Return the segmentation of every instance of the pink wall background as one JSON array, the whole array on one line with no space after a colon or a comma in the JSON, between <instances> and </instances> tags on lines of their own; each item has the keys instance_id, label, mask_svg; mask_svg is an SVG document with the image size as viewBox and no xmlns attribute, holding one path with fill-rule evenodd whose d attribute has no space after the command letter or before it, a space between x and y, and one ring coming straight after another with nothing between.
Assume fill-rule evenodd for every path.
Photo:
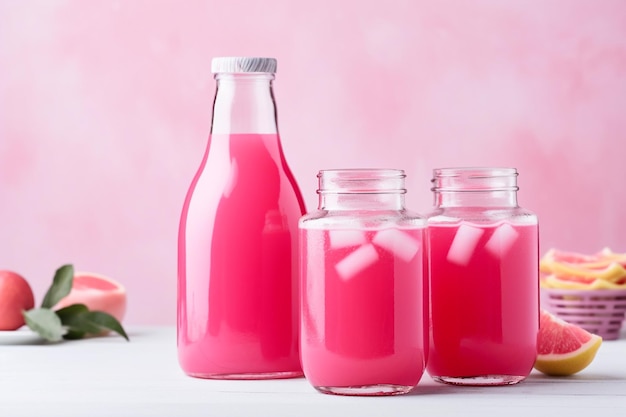
<instances>
[{"instance_id":1,"label":"pink wall background","mask_svg":"<svg viewBox=\"0 0 626 417\"><path fill-rule=\"evenodd\" d=\"M317 169L348 167L398 167L408 171L408 206L424 213L431 209L430 174L433 167L460 165L508 165L520 169L520 203L540 215L542 251L554 246L575 251L595 251L605 246L626 252L626 2L618 0L334 1L319 1L89 0L0 0L0 268L19 271L32 283L39 302L57 267L64 263L114 277L128 287L129 305L126 324L174 324L175 318L177 228L182 201L206 146L214 84L209 69L213 55L265 55L279 58L279 71L275 85L284 149L310 209L314 208Z\"/></svg>"}]
</instances>

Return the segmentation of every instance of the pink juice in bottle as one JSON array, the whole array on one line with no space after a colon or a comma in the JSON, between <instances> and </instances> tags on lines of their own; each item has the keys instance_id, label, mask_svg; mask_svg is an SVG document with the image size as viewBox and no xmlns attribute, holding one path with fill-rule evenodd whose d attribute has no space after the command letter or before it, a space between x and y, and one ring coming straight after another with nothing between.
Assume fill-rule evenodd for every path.
<instances>
[{"instance_id":1,"label":"pink juice in bottle","mask_svg":"<svg viewBox=\"0 0 626 417\"><path fill-rule=\"evenodd\" d=\"M301 354L305 376L314 387L323 392L350 394L352 389L361 395L378 395L385 392L384 386L392 387L407 392L419 382L425 367L425 335L424 304L427 300L423 277L424 250L423 245L423 228L383 228L375 230L351 229L324 229L303 226L301 222L302 329Z\"/></svg>"},{"instance_id":2,"label":"pink juice in bottle","mask_svg":"<svg viewBox=\"0 0 626 417\"><path fill-rule=\"evenodd\" d=\"M431 340L427 370L430 375L445 382L463 384L465 378L473 379L475 385L497 385L517 382L529 374L536 357L536 340L538 329L538 236L536 224L515 224L505 221L485 224L464 221L455 223L430 224L428 228L430 259L431 323Z\"/></svg>"},{"instance_id":3,"label":"pink juice in bottle","mask_svg":"<svg viewBox=\"0 0 626 417\"><path fill-rule=\"evenodd\" d=\"M250 378L285 377L301 375L298 346L299 332L297 241L297 223L305 208L297 186L284 159L277 134L213 134L203 162L192 184L184 204L179 237L178 338L179 363L188 375L213 378Z\"/></svg>"}]
</instances>

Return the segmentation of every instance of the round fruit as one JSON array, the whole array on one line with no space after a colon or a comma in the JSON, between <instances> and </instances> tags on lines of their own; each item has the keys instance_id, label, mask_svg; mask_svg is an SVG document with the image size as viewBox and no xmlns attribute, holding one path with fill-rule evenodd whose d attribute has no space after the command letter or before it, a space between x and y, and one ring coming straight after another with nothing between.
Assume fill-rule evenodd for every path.
<instances>
[{"instance_id":1,"label":"round fruit","mask_svg":"<svg viewBox=\"0 0 626 417\"><path fill-rule=\"evenodd\" d=\"M72 288L69 294L61 300L54 308L56 310L74 304L84 304L92 311L101 311L111 315L121 322L124 316L126 309L126 290L120 283L108 277L92 273L79 272L74 275Z\"/></svg>"},{"instance_id":2,"label":"round fruit","mask_svg":"<svg viewBox=\"0 0 626 417\"><path fill-rule=\"evenodd\" d=\"M3 270L0 273L0 330L15 330L25 324L22 311L34 308L34 297L32 289L26 280L15 272Z\"/></svg>"},{"instance_id":3,"label":"round fruit","mask_svg":"<svg viewBox=\"0 0 626 417\"><path fill-rule=\"evenodd\" d=\"M534 367L539 371L548 375L561 376L572 375L586 368L593 360L602 342L602 337L590 333L580 327L557 318L545 310L541 310L540 321L540 328L538 336L538 355Z\"/></svg>"}]
</instances>

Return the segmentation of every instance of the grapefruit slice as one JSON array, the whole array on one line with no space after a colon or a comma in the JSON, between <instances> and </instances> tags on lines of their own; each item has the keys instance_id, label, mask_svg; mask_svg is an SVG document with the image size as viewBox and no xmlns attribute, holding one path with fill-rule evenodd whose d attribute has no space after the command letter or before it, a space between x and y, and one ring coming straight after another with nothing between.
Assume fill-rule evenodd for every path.
<instances>
[{"instance_id":1,"label":"grapefruit slice","mask_svg":"<svg viewBox=\"0 0 626 417\"><path fill-rule=\"evenodd\" d=\"M612 282L618 280L626 275L626 269L621 264L613 262L606 266L603 266L602 269L598 268L594 269L583 266L585 265L576 266L555 262L551 266L553 272L560 275L576 276L584 278L597 278Z\"/></svg>"},{"instance_id":2,"label":"grapefruit slice","mask_svg":"<svg viewBox=\"0 0 626 417\"><path fill-rule=\"evenodd\" d=\"M621 264L622 266L626 267L626 253L621 253L623 254L613 252L610 248L605 247L595 256L597 256L603 259L614 261Z\"/></svg>"},{"instance_id":3,"label":"grapefruit slice","mask_svg":"<svg viewBox=\"0 0 626 417\"><path fill-rule=\"evenodd\" d=\"M609 248L605 248L601 251L592 255L588 255L551 249L544 255L540 261L541 283L542 287L551 288L602 289L621 288L626 287L626 254L613 253Z\"/></svg>"},{"instance_id":4,"label":"grapefruit slice","mask_svg":"<svg viewBox=\"0 0 626 417\"><path fill-rule=\"evenodd\" d=\"M54 308L56 310L74 304L84 304L92 311L101 311L109 314L114 317L121 323L126 310L126 290L120 283L108 277L97 274L85 272L79 272L74 275L72 288L69 294L61 300Z\"/></svg>"},{"instance_id":5,"label":"grapefruit slice","mask_svg":"<svg viewBox=\"0 0 626 417\"><path fill-rule=\"evenodd\" d=\"M618 280L614 282L598 279L589 278L574 276L560 276L552 273L551 275L543 276L541 282L541 286L545 288L572 289L594 290L599 289L623 289L626 285L626 275Z\"/></svg>"},{"instance_id":6,"label":"grapefruit slice","mask_svg":"<svg viewBox=\"0 0 626 417\"><path fill-rule=\"evenodd\" d=\"M552 248L546 252L541 261L549 262L564 262L573 264L584 263L589 263L596 262L601 259L602 255L601 254L593 255L587 255L575 252L570 252L556 249Z\"/></svg>"},{"instance_id":7,"label":"grapefruit slice","mask_svg":"<svg viewBox=\"0 0 626 417\"><path fill-rule=\"evenodd\" d=\"M539 371L545 374L555 376L565 376L572 375L586 368L593 360L602 342L602 337L590 333L580 327L562 320L542 309L540 316L540 328L538 336L538 355L534 367Z\"/></svg>"}]
</instances>

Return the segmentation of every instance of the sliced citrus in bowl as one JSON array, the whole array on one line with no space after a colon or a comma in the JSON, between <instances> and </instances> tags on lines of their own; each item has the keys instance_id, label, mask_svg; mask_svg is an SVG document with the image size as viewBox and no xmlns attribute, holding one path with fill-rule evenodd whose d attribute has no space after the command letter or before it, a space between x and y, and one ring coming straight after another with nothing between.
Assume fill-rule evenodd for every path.
<instances>
[{"instance_id":1,"label":"sliced citrus in bowl","mask_svg":"<svg viewBox=\"0 0 626 417\"><path fill-rule=\"evenodd\" d=\"M580 327L557 318L545 310L541 310L540 321L540 327L538 337L538 355L534 367L539 371L548 375L561 376L572 375L586 368L593 360L602 342L602 337L588 332Z\"/></svg>"},{"instance_id":2,"label":"sliced citrus in bowl","mask_svg":"<svg viewBox=\"0 0 626 417\"><path fill-rule=\"evenodd\" d=\"M109 314L114 317L121 323L126 310L126 290L120 283L106 276L87 272L78 272L74 275L72 288L69 294L61 300L54 308L56 310L74 304L84 304L92 311L101 311Z\"/></svg>"},{"instance_id":3,"label":"sliced citrus in bowl","mask_svg":"<svg viewBox=\"0 0 626 417\"><path fill-rule=\"evenodd\" d=\"M617 289L626 287L626 253L621 254L612 252L609 248L605 248L596 254L588 255L554 249L550 249L540 260L541 286L545 288L578 289Z\"/></svg>"}]
</instances>

